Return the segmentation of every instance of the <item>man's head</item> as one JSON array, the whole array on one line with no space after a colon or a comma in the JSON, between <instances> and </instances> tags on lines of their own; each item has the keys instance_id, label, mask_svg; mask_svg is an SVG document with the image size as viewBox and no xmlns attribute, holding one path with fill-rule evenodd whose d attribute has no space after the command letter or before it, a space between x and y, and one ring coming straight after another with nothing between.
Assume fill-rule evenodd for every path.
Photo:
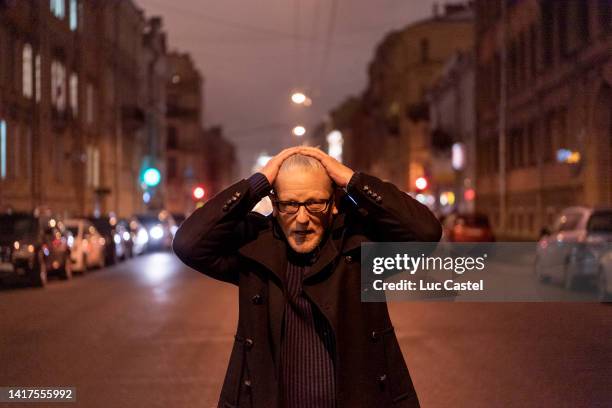
<instances>
[{"instance_id":1,"label":"man's head","mask_svg":"<svg viewBox=\"0 0 612 408\"><path fill-rule=\"evenodd\" d=\"M321 243L326 231L331 225L333 217L338 211L333 200L334 192L333 183L322 164L315 158L299 154L295 154L287 158L282 164L274 183L274 189L276 194L273 214L281 227L289 244L294 251L300 253L308 253L314 250ZM296 203L307 203L310 210L304 205L296 205Z\"/></svg>"}]
</instances>

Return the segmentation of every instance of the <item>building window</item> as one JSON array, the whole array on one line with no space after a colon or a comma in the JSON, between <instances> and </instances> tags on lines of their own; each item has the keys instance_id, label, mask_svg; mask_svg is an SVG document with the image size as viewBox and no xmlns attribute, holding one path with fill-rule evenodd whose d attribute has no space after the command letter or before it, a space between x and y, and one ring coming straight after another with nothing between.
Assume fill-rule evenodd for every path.
<instances>
[{"instance_id":1,"label":"building window","mask_svg":"<svg viewBox=\"0 0 612 408\"><path fill-rule=\"evenodd\" d=\"M94 96L94 89L92 84L88 82L86 89L86 123L91 124L94 122L94 105L95 101Z\"/></svg>"},{"instance_id":2,"label":"building window","mask_svg":"<svg viewBox=\"0 0 612 408\"><path fill-rule=\"evenodd\" d=\"M69 85L70 89L70 104L72 115L76 117L78 114L78 77L76 73L72 73L70 77Z\"/></svg>"},{"instance_id":3,"label":"building window","mask_svg":"<svg viewBox=\"0 0 612 408\"><path fill-rule=\"evenodd\" d=\"M79 6L77 0L70 0L70 7L69 11L70 13L69 24L70 28L72 31L76 31L78 27L78 8Z\"/></svg>"},{"instance_id":4,"label":"building window","mask_svg":"<svg viewBox=\"0 0 612 408\"><path fill-rule=\"evenodd\" d=\"M51 100L52 104L58 111L63 112L66 107L66 70L64 66L61 62L54 60L51 65Z\"/></svg>"},{"instance_id":5,"label":"building window","mask_svg":"<svg viewBox=\"0 0 612 408\"><path fill-rule=\"evenodd\" d=\"M0 179L5 180L7 177L7 128L5 120L0 120Z\"/></svg>"},{"instance_id":6,"label":"building window","mask_svg":"<svg viewBox=\"0 0 612 408\"><path fill-rule=\"evenodd\" d=\"M168 157L167 167L168 177L169 180L172 180L176 179L177 175L177 162L175 157Z\"/></svg>"},{"instance_id":7,"label":"building window","mask_svg":"<svg viewBox=\"0 0 612 408\"><path fill-rule=\"evenodd\" d=\"M40 54L37 54L35 58L35 98L36 102L40 102L41 98L41 58Z\"/></svg>"},{"instance_id":8,"label":"building window","mask_svg":"<svg viewBox=\"0 0 612 408\"><path fill-rule=\"evenodd\" d=\"M32 72L33 62L33 55L32 48L30 44L26 43L23 48L22 53L22 89L23 95L27 98L31 98L33 94Z\"/></svg>"},{"instance_id":9,"label":"building window","mask_svg":"<svg viewBox=\"0 0 612 408\"><path fill-rule=\"evenodd\" d=\"M429 61L429 40L426 38L422 39L421 40L420 45L421 59L421 63L425 63Z\"/></svg>"},{"instance_id":10,"label":"building window","mask_svg":"<svg viewBox=\"0 0 612 408\"><path fill-rule=\"evenodd\" d=\"M65 17L65 8L64 1L66 0L50 0L50 9L51 11L57 18L62 19Z\"/></svg>"},{"instance_id":11,"label":"building window","mask_svg":"<svg viewBox=\"0 0 612 408\"><path fill-rule=\"evenodd\" d=\"M178 143L177 139L178 139L177 131L176 127L172 126L168 126L167 137L167 148L170 149L177 149Z\"/></svg>"}]
</instances>

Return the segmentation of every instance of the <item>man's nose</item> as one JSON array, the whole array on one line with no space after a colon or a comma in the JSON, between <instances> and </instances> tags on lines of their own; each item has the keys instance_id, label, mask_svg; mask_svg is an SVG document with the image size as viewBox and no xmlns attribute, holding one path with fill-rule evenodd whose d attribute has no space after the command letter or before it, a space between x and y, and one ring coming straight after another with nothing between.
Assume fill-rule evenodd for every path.
<instances>
[{"instance_id":1,"label":"man's nose","mask_svg":"<svg viewBox=\"0 0 612 408\"><path fill-rule=\"evenodd\" d=\"M296 220L297 222L301 224L308 223L310 219L309 214L305 206L300 206L297 213Z\"/></svg>"}]
</instances>

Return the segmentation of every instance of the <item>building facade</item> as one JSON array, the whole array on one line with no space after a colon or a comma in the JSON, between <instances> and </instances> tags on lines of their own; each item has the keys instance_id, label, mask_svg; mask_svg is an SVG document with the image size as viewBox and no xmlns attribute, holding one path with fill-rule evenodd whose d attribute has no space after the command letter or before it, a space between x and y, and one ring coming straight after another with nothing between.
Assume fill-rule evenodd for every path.
<instances>
[{"instance_id":1,"label":"building facade","mask_svg":"<svg viewBox=\"0 0 612 408\"><path fill-rule=\"evenodd\" d=\"M203 110L202 87L203 80L188 54L170 53L168 57L168 75L166 84L167 94L167 109L166 116L167 120L166 149L166 188L167 194L166 207L171 213L188 214L194 210L196 203L192 196L193 189L203 183L205 163L204 135L202 131L202 114Z\"/></svg>"},{"instance_id":2,"label":"building facade","mask_svg":"<svg viewBox=\"0 0 612 408\"><path fill-rule=\"evenodd\" d=\"M159 18L148 21L132 1L109 0L102 2L75 0L31 1L0 1L0 207L26 211L42 206L64 215L100 215L112 212L122 217L145 210L146 206L142 199L141 172L149 157L154 164L162 164L163 147L158 140L165 134L165 72L161 61L165 52L165 39ZM151 92L150 83L154 83L162 76L161 92Z\"/></svg>"},{"instance_id":3,"label":"building facade","mask_svg":"<svg viewBox=\"0 0 612 408\"><path fill-rule=\"evenodd\" d=\"M515 239L531 239L537 237L541 228L550 224L555 214L565 207L575 205L612 206L611 90L612 82L612 2L604 0L581 0L555 1L547 0L501 1L493 2L482 0L476 2L477 22L476 62L477 136L478 153L477 174L477 208L491 217L498 235Z\"/></svg>"},{"instance_id":4,"label":"building facade","mask_svg":"<svg viewBox=\"0 0 612 408\"><path fill-rule=\"evenodd\" d=\"M405 28L388 34L376 49L375 56L369 67L369 80L367 88L361 98L362 107L350 107L353 112L350 129L350 138L345 138L344 143L348 164L369 171L396 184L405 191L414 191L414 180L430 171L426 166L430 161L428 109L426 98L427 91L440 74L447 60L457 51L471 49L473 45L473 12L469 4L446 4L441 12L436 6L431 18L411 24Z\"/></svg>"}]
</instances>

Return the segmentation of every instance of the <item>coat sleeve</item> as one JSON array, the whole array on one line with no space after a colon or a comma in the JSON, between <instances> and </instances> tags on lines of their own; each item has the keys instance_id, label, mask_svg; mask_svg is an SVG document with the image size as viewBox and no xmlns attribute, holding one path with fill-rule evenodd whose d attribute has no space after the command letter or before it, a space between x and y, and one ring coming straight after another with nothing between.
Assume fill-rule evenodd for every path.
<instances>
[{"instance_id":1,"label":"coat sleeve","mask_svg":"<svg viewBox=\"0 0 612 408\"><path fill-rule=\"evenodd\" d=\"M250 179L240 181L221 192L212 198L185 220L177 231L173 241L173 249L176 255L187 265L212 278L238 285L239 270L238 265L239 256L237 251L241 246L256 238L259 231L267 225L267 219L262 215L250 212L254 206L269 190L269 184L254 176ZM254 182L253 177L260 182Z\"/></svg>"},{"instance_id":2,"label":"coat sleeve","mask_svg":"<svg viewBox=\"0 0 612 408\"><path fill-rule=\"evenodd\" d=\"M412 241L435 242L440 240L442 233L441 225L433 213L424 205L414 199L391 183L383 181L376 177L362 173L355 173L351 179L346 189L348 197L359 215L365 222L368 233L375 241L386 242L401 242Z\"/></svg>"}]
</instances>

